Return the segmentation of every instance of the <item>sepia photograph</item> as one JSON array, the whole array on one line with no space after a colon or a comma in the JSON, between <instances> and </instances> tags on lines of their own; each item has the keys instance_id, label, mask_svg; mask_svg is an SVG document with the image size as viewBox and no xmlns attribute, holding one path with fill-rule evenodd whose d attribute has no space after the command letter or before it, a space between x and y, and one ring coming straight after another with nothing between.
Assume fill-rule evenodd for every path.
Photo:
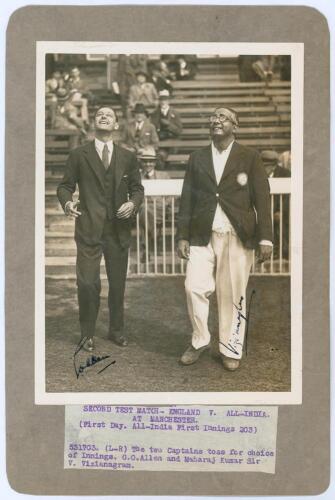
<instances>
[{"instance_id":1,"label":"sepia photograph","mask_svg":"<svg viewBox=\"0 0 335 500\"><path fill-rule=\"evenodd\" d=\"M303 118L303 50L301 44L165 43L37 42L36 103L36 262L35 396L37 404L97 403L188 404L297 404L301 402L301 361Z\"/></svg>"}]
</instances>

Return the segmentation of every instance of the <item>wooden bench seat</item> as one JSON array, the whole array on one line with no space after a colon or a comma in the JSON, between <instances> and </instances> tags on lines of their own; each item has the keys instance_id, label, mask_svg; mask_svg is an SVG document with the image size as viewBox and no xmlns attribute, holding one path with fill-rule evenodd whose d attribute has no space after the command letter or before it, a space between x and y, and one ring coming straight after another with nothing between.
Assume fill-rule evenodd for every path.
<instances>
[{"instance_id":1,"label":"wooden bench seat","mask_svg":"<svg viewBox=\"0 0 335 500\"><path fill-rule=\"evenodd\" d=\"M50 136L74 136L79 135L79 131L75 130L65 129L46 129L45 131L45 135L49 137Z\"/></svg>"},{"instance_id":2,"label":"wooden bench seat","mask_svg":"<svg viewBox=\"0 0 335 500\"><path fill-rule=\"evenodd\" d=\"M242 116L239 118L240 124L248 124L252 123L259 124L290 122L290 114L284 114L280 115L276 114L277 115L255 116ZM184 126L193 127L208 127L208 119L205 117L183 117L182 122Z\"/></svg>"},{"instance_id":3,"label":"wooden bench seat","mask_svg":"<svg viewBox=\"0 0 335 500\"><path fill-rule=\"evenodd\" d=\"M224 81L221 77L221 80L215 79L208 77L207 80L202 80L198 81L194 80L184 81L178 81L172 82L173 89L190 88L188 89L203 88L262 88L266 89L281 88L291 88L291 82L283 81L275 81L267 84L267 85L263 82L241 82L237 81L231 82Z\"/></svg>"},{"instance_id":4,"label":"wooden bench seat","mask_svg":"<svg viewBox=\"0 0 335 500\"><path fill-rule=\"evenodd\" d=\"M174 89L173 96L179 98L180 96L184 97L203 96L232 96L239 95L237 96L250 95L266 95L263 88L259 88L247 89L243 88L239 89L220 89L222 88L212 89L201 88L197 89Z\"/></svg>"},{"instance_id":5,"label":"wooden bench seat","mask_svg":"<svg viewBox=\"0 0 335 500\"><path fill-rule=\"evenodd\" d=\"M175 107L179 105L196 106L206 105L208 104L219 105L236 103L239 104L245 103L249 105L249 106L255 103L261 104L265 104L269 103L270 98L267 96L245 96L215 97L208 97L204 96L195 98L194 97L186 98L171 98L171 106Z\"/></svg>"},{"instance_id":6,"label":"wooden bench seat","mask_svg":"<svg viewBox=\"0 0 335 500\"><path fill-rule=\"evenodd\" d=\"M291 126L264 127L239 127L237 136L246 135L257 135L261 136L270 135L290 134L291 130ZM184 128L183 130L182 137L195 136L201 136L209 134L209 127L205 128Z\"/></svg>"},{"instance_id":7,"label":"wooden bench seat","mask_svg":"<svg viewBox=\"0 0 335 500\"><path fill-rule=\"evenodd\" d=\"M55 140L49 139L51 140L46 141L46 147L47 151L54 150L62 151L70 149L69 148L69 142L67 141L59 140Z\"/></svg>"},{"instance_id":8,"label":"wooden bench seat","mask_svg":"<svg viewBox=\"0 0 335 500\"><path fill-rule=\"evenodd\" d=\"M225 81L239 81L236 73L228 74L230 73L224 73L223 69L221 74L217 73L217 71L212 73L212 74L205 73L201 74L202 73L197 73L194 81L207 81L210 76L211 81L212 80Z\"/></svg>"},{"instance_id":9,"label":"wooden bench seat","mask_svg":"<svg viewBox=\"0 0 335 500\"><path fill-rule=\"evenodd\" d=\"M159 143L162 149L168 148L169 149L187 150L191 151L209 144L209 139L200 139L198 140L170 140ZM272 146L290 146L291 141L290 138L261 138L248 139L242 138L239 142L244 145L254 147L270 148L270 150Z\"/></svg>"},{"instance_id":10,"label":"wooden bench seat","mask_svg":"<svg viewBox=\"0 0 335 500\"><path fill-rule=\"evenodd\" d=\"M268 114L275 114L276 108L274 104L269 104L266 106L234 106L235 111L239 114ZM183 115L208 115L212 113L215 108L215 105L209 106L200 105L197 107L193 105L192 107L184 107L174 106L175 108L181 115L183 118ZM286 107L284 111L290 111L290 107Z\"/></svg>"}]
</instances>

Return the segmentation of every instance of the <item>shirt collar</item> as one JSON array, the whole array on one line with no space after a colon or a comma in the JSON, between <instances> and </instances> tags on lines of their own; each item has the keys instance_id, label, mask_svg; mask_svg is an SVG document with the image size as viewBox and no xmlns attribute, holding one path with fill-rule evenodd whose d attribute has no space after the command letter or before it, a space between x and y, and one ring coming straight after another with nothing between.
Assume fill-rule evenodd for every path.
<instances>
[{"instance_id":1,"label":"shirt collar","mask_svg":"<svg viewBox=\"0 0 335 500\"><path fill-rule=\"evenodd\" d=\"M108 144L107 145L109 152L112 152L113 150L113 140L108 141L107 143L104 142L99 140L100 139L95 138L95 148L100 152L102 152L105 145L106 144Z\"/></svg>"},{"instance_id":2,"label":"shirt collar","mask_svg":"<svg viewBox=\"0 0 335 500\"><path fill-rule=\"evenodd\" d=\"M224 153L228 155L229 155L230 152L235 141L236 140L233 140L226 149L221 152L220 153L216 147L215 148L213 141L211 144L212 150L212 154L215 155L222 155Z\"/></svg>"}]
</instances>

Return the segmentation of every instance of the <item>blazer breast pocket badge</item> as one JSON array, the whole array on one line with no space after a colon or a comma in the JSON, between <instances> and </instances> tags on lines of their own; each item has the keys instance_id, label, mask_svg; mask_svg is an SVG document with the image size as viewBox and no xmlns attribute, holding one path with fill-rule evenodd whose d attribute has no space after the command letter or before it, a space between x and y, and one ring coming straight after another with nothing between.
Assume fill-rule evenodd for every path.
<instances>
[{"instance_id":1,"label":"blazer breast pocket badge","mask_svg":"<svg viewBox=\"0 0 335 500\"><path fill-rule=\"evenodd\" d=\"M243 172L242 172L237 175L237 181L240 186L246 186L248 182L248 177L247 173Z\"/></svg>"}]
</instances>

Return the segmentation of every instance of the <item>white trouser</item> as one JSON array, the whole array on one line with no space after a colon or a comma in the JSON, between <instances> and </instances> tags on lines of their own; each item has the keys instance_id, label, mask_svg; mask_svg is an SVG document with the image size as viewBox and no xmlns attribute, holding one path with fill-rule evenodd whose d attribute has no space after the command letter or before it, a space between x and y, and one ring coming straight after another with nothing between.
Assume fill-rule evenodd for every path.
<instances>
[{"instance_id":1,"label":"white trouser","mask_svg":"<svg viewBox=\"0 0 335 500\"><path fill-rule=\"evenodd\" d=\"M210 340L210 334L208 329L209 297L216 289L218 309L220 352L230 358L241 359L246 325L246 291L253 255L253 251L245 248L236 234L231 232L221 234L213 232L208 246L191 246L189 259L187 267L185 286L187 299L188 311L193 328L192 339L192 346L197 349L208 344Z\"/></svg>"}]
</instances>

